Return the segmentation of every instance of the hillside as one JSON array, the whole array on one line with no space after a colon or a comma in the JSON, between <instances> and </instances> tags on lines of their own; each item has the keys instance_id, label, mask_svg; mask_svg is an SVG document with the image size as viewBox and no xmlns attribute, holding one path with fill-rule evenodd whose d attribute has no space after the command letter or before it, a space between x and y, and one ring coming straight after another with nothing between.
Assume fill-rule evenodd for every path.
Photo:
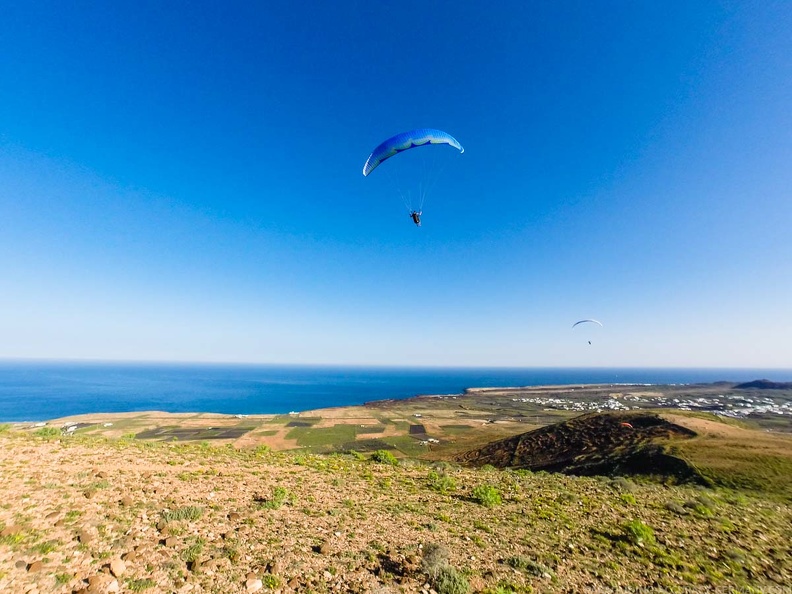
<instances>
[{"instance_id":1,"label":"hillside","mask_svg":"<svg viewBox=\"0 0 792 594\"><path fill-rule=\"evenodd\" d=\"M792 581L792 509L788 505L731 490L635 483L631 481L518 471L481 470L356 454L319 455L222 446L69 436L43 428L30 435L5 428L0 434L0 589L8 593L143 592L153 593L344 592L428 592L430 587L440 594L471 592L611 592L618 588L710 591L779 587Z\"/></svg>"},{"instance_id":2,"label":"hillside","mask_svg":"<svg viewBox=\"0 0 792 594\"><path fill-rule=\"evenodd\" d=\"M696 480L699 474L681 459L665 454L663 448L657 445L658 440L685 439L695 437L696 433L680 425L667 421L657 414L641 412L637 413L588 414L498 441L460 455L456 459L461 463L477 466L490 465L500 468L525 469L533 471L546 471L577 475L646 474L659 475L665 478L674 477L681 480Z\"/></svg>"},{"instance_id":3,"label":"hillside","mask_svg":"<svg viewBox=\"0 0 792 594\"><path fill-rule=\"evenodd\" d=\"M776 382L765 379L762 379L735 385L733 389L753 389L768 390L766 389L775 390L792 390L792 382Z\"/></svg>"},{"instance_id":4,"label":"hillside","mask_svg":"<svg viewBox=\"0 0 792 594\"><path fill-rule=\"evenodd\" d=\"M792 501L792 438L787 434L755 429L740 421L702 412L672 410L659 413L644 412L592 413L486 444L455 456L455 460L463 464L476 467L487 465L503 468L558 472L571 475L638 475L651 476L667 483L688 482L753 490L786 502Z\"/></svg>"}]
</instances>

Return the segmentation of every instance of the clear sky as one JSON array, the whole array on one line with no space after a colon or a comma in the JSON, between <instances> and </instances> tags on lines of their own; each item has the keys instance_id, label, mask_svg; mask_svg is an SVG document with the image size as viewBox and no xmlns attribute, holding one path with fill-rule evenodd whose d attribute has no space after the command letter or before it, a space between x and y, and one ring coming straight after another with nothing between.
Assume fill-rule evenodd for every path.
<instances>
[{"instance_id":1,"label":"clear sky","mask_svg":"<svg viewBox=\"0 0 792 594\"><path fill-rule=\"evenodd\" d=\"M155 2L2 2L0 25L0 357L295 363L546 366L703 366L792 367L792 5L788 2L587 2L301 2ZM460 155L443 146L414 151L451 151L441 177L424 206L423 227L415 228L384 171L399 155L364 179L361 169L372 147L391 135L417 127L435 127L453 134L467 149ZM570 325L582 318L599 318L605 327L574 329Z\"/></svg>"}]
</instances>

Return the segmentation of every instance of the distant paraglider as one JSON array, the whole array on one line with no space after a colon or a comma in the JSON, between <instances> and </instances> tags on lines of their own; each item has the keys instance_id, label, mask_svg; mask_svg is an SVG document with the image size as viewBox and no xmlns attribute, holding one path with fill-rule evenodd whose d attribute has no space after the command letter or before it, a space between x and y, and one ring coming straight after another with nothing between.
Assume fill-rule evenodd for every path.
<instances>
[{"instance_id":1,"label":"distant paraglider","mask_svg":"<svg viewBox=\"0 0 792 594\"><path fill-rule=\"evenodd\" d=\"M572 326L573 329L579 325L584 324L594 324L603 327L603 324L597 320L593 319L584 319L574 323ZM588 344L590 345L592 344L591 340L587 340Z\"/></svg>"},{"instance_id":2,"label":"distant paraglider","mask_svg":"<svg viewBox=\"0 0 792 594\"><path fill-rule=\"evenodd\" d=\"M420 166L413 171L409 172L409 164L413 162L412 159L399 160L402 166L387 165L388 174L403 200L412 221L420 228L423 205L427 194L433 185L439 173L440 167L436 160L437 155L434 150L426 152L421 151ZM464 154L464 149L460 143L448 133L436 129L422 128L401 133L386 140L377 146L370 154L363 167L363 175L367 176L385 161L401 153L420 147L434 145L447 145Z\"/></svg>"},{"instance_id":3,"label":"distant paraglider","mask_svg":"<svg viewBox=\"0 0 792 594\"><path fill-rule=\"evenodd\" d=\"M588 323L593 323L599 325L601 328L603 325L602 323L596 320L592 319L585 319L577 322L573 324L573 328L579 325L579 324Z\"/></svg>"}]
</instances>

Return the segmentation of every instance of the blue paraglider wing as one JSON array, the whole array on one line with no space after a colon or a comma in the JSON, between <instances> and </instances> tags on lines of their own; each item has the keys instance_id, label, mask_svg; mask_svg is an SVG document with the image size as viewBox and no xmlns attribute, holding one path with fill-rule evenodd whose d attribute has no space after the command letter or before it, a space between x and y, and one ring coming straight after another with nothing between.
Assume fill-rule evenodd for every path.
<instances>
[{"instance_id":1,"label":"blue paraglider wing","mask_svg":"<svg viewBox=\"0 0 792 594\"><path fill-rule=\"evenodd\" d=\"M363 169L363 175L366 176L385 160L401 152L414 148L431 144L446 144L458 149L462 154L465 150L458 141L447 133L439 130L423 128L402 133L392 137L377 146L368 157Z\"/></svg>"}]
</instances>

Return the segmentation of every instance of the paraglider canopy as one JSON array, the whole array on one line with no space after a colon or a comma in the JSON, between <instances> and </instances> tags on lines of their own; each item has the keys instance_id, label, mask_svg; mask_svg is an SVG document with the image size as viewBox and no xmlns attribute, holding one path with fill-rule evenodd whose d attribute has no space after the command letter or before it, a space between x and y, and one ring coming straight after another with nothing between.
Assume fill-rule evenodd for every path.
<instances>
[{"instance_id":1,"label":"paraglider canopy","mask_svg":"<svg viewBox=\"0 0 792 594\"><path fill-rule=\"evenodd\" d=\"M573 328L579 325L579 324L588 323L593 323L598 325L602 327L603 325L602 323L596 320L592 319L586 319L578 321L572 325Z\"/></svg>"},{"instance_id":2,"label":"paraglider canopy","mask_svg":"<svg viewBox=\"0 0 792 594\"><path fill-rule=\"evenodd\" d=\"M383 162L399 153L410 149L433 144L445 144L454 147L464 154L464 149L458 141L448 133L436 129L422 128L397 134L378 145L369 156L363 168L363 175L367 176Z\"/></svg>"}]
</instances>

